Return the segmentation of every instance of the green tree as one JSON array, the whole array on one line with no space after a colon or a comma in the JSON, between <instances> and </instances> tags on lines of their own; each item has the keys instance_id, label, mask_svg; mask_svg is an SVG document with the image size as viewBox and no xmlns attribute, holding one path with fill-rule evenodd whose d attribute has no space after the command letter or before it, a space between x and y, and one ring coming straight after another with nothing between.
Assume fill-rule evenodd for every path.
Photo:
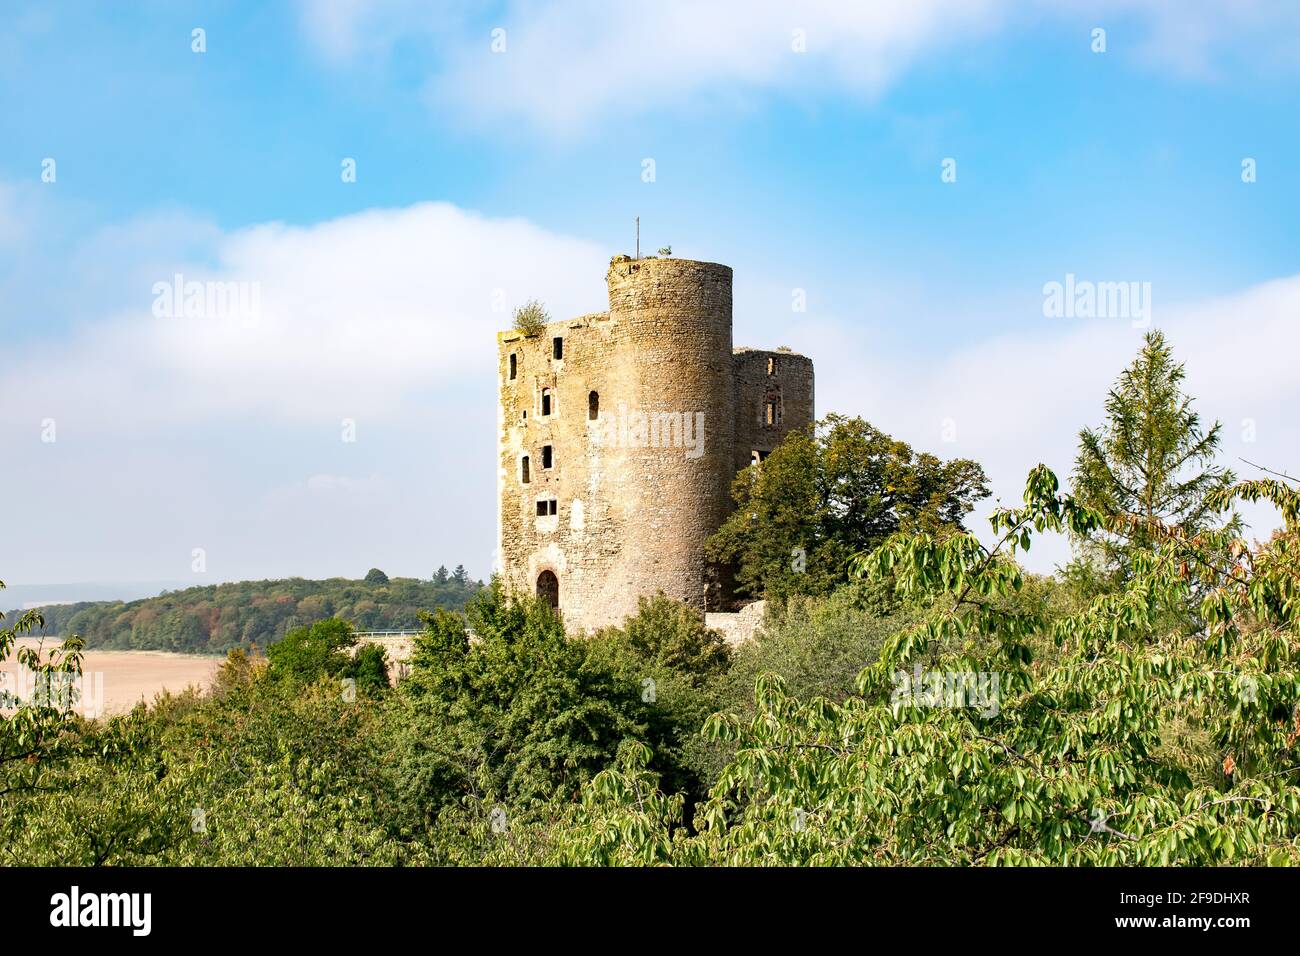
<instances>
[{"instance_id":1,"label":"green tree","mask_svg":"<svg viewBox=\"0 0 1300 956\"><path fill-rule=\"evenodd\" d=\"M312 683L324 676L339 676L351 660L349 653L358 643L352 625L345 621L332 618L289 631L282 640L268 647L267 652L271 675L277 679L288 679L304 684Z\"/></svg>"},{"instance_id":2,"label":"green tree","mask_svg":"<svg viewBox=\"0 0 1300 956\"><path fill-rule=\"evenodd\" d=\"M886 435L861 419L830 415L809 432L792 432L760 465L752 465L738 475L731 488L736 508L709 543L710 559L724 566L735 566L735 580L741 592L780 600L792 594L827 594L847 580L847 561L855 554L874 547L899 528L957 529L975 502L988 495L985 473L977 463L963 458L945 462Z\"/></svg>"},{"instance_id":3,"label":"green tree","mask_svg":"<svg viewBox=\"0 0 1300 956\"><path fill-rule=\"evenodd\" d=\"M185 771L171 765L161 745L161 725L143 705L131 713L99 721L82 722L69 734L62 757L48 770L39 788L0 812L0 816L17 824L0 838L14 864L52 866L148 865L190 836L191 808L195 805Z\"/></svg>"},{"instance_id":4,"label":"green tree","mask_svg":"<svg viewBox=\"0 0 1300 956\"><path fill-rule=\"evenodd\" d=\"M803 701L821 696L841 703L855 692L857 675L864 666L877 658L886 637L910 619L902 610L888 613L867 597L857 582L851 582L825 597L795 596L786 605L773 607L755 637L736 649L733 665L725 680L725 708L740 713L753 712L755 683L764 673L780 675L790 693Z\"/></svg>"},{"instance_id":5,"label":"green tree","mask_svg":"<svg viewBox=\"0 0 1300 956\"><path fill-rule=\"evenodd\" d=\"M343 671L344 676L354 678L358 689L373 694L378 694L388 689L389 681L385 648L375 644L366 644L357 649L355 655Z\"/></svg>"},{"instance_id":6,"label":"green tree","mask_svg":"<svg viewBox=\"0 0 1300 956\"><path fill-rule=\"evenodd\" d=\"M1015 558L1042 531L1088 534L1102 527L1123 536L1125 525L1058 493L1056 476L1040 465L1028 477L1024 507L997 510L990 521L997 542L988 548L970 533L899 532L875 551L855 558L855 569L926 610L886 639L876 661L861 671L857 694L841 703L794 698L779 677L757 681L755 716L718 714L707 729L736 747L708 802L695 812L696 836L682 833L681 807L665 799L644 760L630 760L603 773L584 794L581 815L560 845L563 862L755 864L1203 865L1300 863L1300 722L1294 709L1300 686L1300 492L1279 482L1252 482L1212 495L1209 507L1226 512L1235 498L1271 500L1285 514L1287 531L1253 550L1221 528L1191 539L1172 526L1149 527L1122 591L1099 596L1078 612L1054 616L1047 601L1018 599L1027 584ZM1162 626L1161 617L1169 600L1197 603L1206 632L1189 636ZM1200 598L1180 568L1193 563L1214 567L1219 585Z\"/></svg>"},{"instance_id":7,"label":"green tree","mask_svg":"<svg viewBox=\"0 0 1300 956\"><path fill-rule=\"evenodd\" d=\"M385 585L389 583L389 578L383 571L377 568L370 568L363 579L367 584L378 585Z\"/></svg>"},{"instance_id":8,"label":"green tree","mask_svg":"<svg viewBox=\"0 0 1300 956\"><path fill-rule=\"evenodd\" d=\"M1220 441L1220 422L1203 429L1192 399L1183 392L1184 366L1174 361L1171 348L1160 330L1147 332L1142 348L1108 393L1105 422L1097 429L1083 428L1073 476L1073 496L1082 505L1125 524L1122 534L1101 526L1079 539L1085 559L1095 558L1102 571L1123 580L1133 573L1133 555L1150 550L1161 527L1174 526L1190 536L1210 527L1237 526L1235 515L1223 519L1210 504L1213 496L1234 484L1233 472L1214 464ZM1087 572L1074 570L1076 577Z\"/></svg>"},{"instance_id":9,"label":"green tree","mask_svg":"<svg viewBox=\"0 0 1300 956\"><path fill-rule=\"evenodd\" d=\"M77 680L82 674L82 640L74 635L44 656L39 647L19 646L18 639L42 628L44 621L39 611L27 611L8 627L4 623L4 614L0 612L0 663L13 656L30 682L29 694L23 696L21 687L0 682L0 796L41 787L43 775L65 752L76 724Z\"/></svg>"},{"instance_id":10,"label":"green tree","mask_svg":"<svg viewBox=\"0 0 1300 956\"><path fill-rule=\"evenodd\" d=\"M598 647L608 648L654 668L676 672L698 687L725 673L731 664L731 655L720 633L706 627L702 614L684 604L671 600L660 591L653 598L639 598L637 614L627 619L622 626L603 628L593 637Z\"/></svg>"},{"instance_id":11,"label":"green tree","mask_svg":"<svg viewBox=\"0 0 1300 956\"><path fill-rule=\"evenodd\" d=\"M641 707L639 717L647 727L642 739L652 750L651 768L673 792L684 792L691 801L705 794L715 762L714 749L699 733L705 719L722 705L721 684L731 665L732 654L719 633L706 627L701 612L669 599L661 592L650 598L640 598L637 612L618 627L603 628L590 639L592 657L622 677L626 683L640 688Z\"/></svg>"},{"instance_id":12,"label":"green tree","mask_svg":"<svg viewBox=\"0 0 1300 956\"><path fill-rule=\"evenodd\" d=\"M313 683L327 677L354 680L358 689L378 693L388 688L388 678L384 650L376 645L358 646L358 639L352 625L346 621L333 618L289 631L283 640L270 646L267 651L270 675L274 679L304 685Z\"/></svg>"},{"instance_id":13,"label":"green tree","mask_svg":"<svg viewBox=\"0 0 1300 956\"><path fill-rule=\"evenodd\" d=\"M431 616L413 651L410 675L400 683L396 702L395 786L417 825L429 825L440 810L458 800L503 801L523 813L552 801L567 802L575 798L582 784L609 763L622 739L645 736L640 687L601 660L590 641L567 639L560 618L545 604L527 596L509 599L496 581L467 608L475 639L470 642L465 621L443 611Z\"/></svg>"},{"instance_id":14,"label":"green tree","mask_svg":"<svg viewBox=\"0 0 1300 956\"><path fill-rule=\"evenodd\" d=\"M214 696L221 696L239 689L247 688L268 667L265 659L256 654L256 648L252 652L239 648L233 648L227 654L226 660L219 667L212 683Z\"/></svg>"}]
</instances>

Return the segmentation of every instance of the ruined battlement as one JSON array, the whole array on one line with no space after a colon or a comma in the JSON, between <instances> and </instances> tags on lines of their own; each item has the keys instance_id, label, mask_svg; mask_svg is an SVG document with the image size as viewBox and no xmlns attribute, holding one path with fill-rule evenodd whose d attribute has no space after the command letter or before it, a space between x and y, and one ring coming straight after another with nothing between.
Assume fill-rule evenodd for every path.
<instances>
[{"instance_id":1,"label":"ruined battlement","mask_svg":"<svg viewBox=\"0 0 1300 956\"><path fill-rule=\"evenodd\" d=\"M731 511L730 484L737 471L769 453L789 431L814 421L812 361L787 350L736 349L732 343L732 269L720 264L672 258L637 259L615 255L608 270L609 311L553 322L531 337L514 330L498 333L499 571L510 586L553 599L574 630L592 630L621 621L636 610L638 598L660 591L703 610L719 610L730 595L704 559L704 543Z\"/></svg>"}]
</instances>

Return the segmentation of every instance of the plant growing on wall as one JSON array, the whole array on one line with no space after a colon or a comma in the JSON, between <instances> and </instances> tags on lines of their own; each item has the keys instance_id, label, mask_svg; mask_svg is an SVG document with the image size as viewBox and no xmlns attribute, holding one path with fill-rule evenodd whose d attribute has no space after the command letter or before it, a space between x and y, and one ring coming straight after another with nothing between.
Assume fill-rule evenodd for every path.
<instances>
[{"instance_id":1,"label":"plant growing on wall","mask_svg":"<svg viewBox=\"0 0 1300 956\"><path fill-rule=\"evenodd\" d=\"M528 337L539 336L550 321L550 317L539 300L531 299L522 306L515 309L513 316L515 329Z\"/></svg>"}]
</instances>

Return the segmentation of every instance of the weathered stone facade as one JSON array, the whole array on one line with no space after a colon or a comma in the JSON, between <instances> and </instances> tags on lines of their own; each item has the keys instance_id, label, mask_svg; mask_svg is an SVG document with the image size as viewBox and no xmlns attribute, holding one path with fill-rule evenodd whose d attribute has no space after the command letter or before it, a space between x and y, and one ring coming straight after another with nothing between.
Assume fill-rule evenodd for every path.
<instances>
[{"instance_id":1,"label":"weathered stone facade","mask_svg":"<svg viewBox=\"0 0 1300 956\"><path fill-rule=\"evenodd\" d=\"M670 258L635 259L616 255L607 274L610 311L548 324L542 334L529 337L515 330L499 333L499 572L510 587L553 597L575 632L618 623L636 610L638 598L660 591L703 610L719 611L726 602L725 585L710 589L703 545L731 511L730 484L736 472L773 449L788 431L813 422L813 371L810 359L790 352L732 349L732 270L723 265Z\"/></svg>"}]
</instances>

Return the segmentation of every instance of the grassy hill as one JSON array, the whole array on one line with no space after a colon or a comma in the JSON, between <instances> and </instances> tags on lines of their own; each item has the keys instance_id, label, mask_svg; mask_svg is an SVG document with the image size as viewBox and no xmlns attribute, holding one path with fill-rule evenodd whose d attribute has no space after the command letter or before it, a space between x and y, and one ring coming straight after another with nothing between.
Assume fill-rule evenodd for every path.
<instances>
[{"instance_id":1,"label":"grassy hill","mask_svg":"<svg viewBox=\"0 0 1300 956\"><path fill-rule=\"evenodd\" d=\"M91 648L165 650L195 653L224 653L234 647L262 646L278 641L290 629L332 617L344 618L364 630L419 628L418 612L436 607L459 610L483 585L469 579L458 569L458 575L440 575L431 580L408 578L353 580L338 577L325 580L290 579L231 583L189 588L139 600L85 602L41 608L47 635L80 634Z\"/></svg>"}]
</instances>

